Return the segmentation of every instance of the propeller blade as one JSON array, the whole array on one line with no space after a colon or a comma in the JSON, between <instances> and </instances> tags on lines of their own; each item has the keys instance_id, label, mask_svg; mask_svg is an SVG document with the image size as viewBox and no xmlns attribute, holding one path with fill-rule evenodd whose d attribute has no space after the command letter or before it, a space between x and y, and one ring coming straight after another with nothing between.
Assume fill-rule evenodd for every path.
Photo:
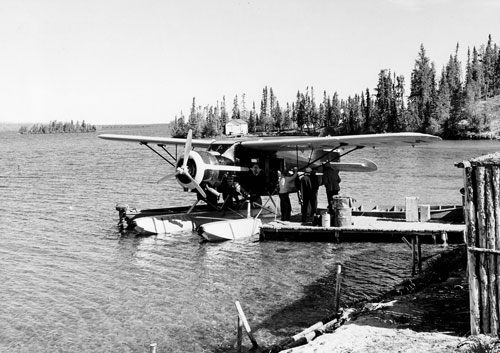
<instances>
[{"instance_id":1,"label":"propeller blade","mask_svg":"<svg viewBox=\"0 0 500 353\"><path fill-rule=\"evenodd\" d=\"M178 169L174 172L169 173L167 174L163 177L158 180L157 183L158 184L165 182L165 181L174 177L180 174L184 174L180 171L180 168L176 168Z\"/></svg>"},{"instance_id":2,"label":"propeller blade","mask_svg":"<svg viewBox=\"0 0 500 353\"><path fill-rule=\"evenodd\" d=\"M194 179L189 173L186 172L182 173L187 176L192 182L195 186L195 187L200 194L201 194L203 198L206 198L206 194L204 190L201 187Z\"/></svg>"},{"instance_id":3,"label":"propeller blade","mask_svg":"<svg viewBox=\"0 0 500 353\"><path fill-rule=\"evenodd\" d=\"M191 128L188 132L187 138L184 151L184 158L182 168L185 169L186 169L190 151L191 151L192 137L192 132Z\"/></svg>"}]
</instances>

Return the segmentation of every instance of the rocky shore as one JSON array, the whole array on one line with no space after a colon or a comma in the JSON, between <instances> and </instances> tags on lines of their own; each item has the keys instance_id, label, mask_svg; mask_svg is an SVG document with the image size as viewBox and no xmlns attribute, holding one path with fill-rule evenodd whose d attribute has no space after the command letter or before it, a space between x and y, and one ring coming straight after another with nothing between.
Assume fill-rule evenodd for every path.
<instances>
[{"instance_id":1,"label":"rocky shore","mask_svg":"<svg viewBox=\"0 0 500 353\"><path fill-rule=\"evenodd\" d=\"M313 353L327 352L332 353L377 352L458 352L462 353L473 352L500 352L498 340L483 336L469 337L469 312L468 285L466 273L467 264L465 246L462 245L445 250L427 263L422 274L403 283L371 303L359 303L350 308L349 320L332 332L323 334L307 344L299 347L283 350L288 353Z\"/></svg>"}]
</instances>

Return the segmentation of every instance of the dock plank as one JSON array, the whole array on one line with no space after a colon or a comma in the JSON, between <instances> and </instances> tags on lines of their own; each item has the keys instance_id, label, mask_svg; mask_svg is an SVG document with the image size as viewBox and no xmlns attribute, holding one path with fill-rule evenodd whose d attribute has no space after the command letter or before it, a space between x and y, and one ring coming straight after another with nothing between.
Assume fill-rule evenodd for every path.
<instances>
[{"instance_id":1,"label":"dock plank","mask_svg":"<svg viewBox=\"0 0 500 353\"><path fill-rule=\"evenodd\" d=\"M452 242L463 242L463 236L465 229L465 224L453 224L433 222L409 222L399 219L385 219L373 217L359 216L352 216L352 226L336 227L327 227L307 225L303 225L297 222L287 222L277 221L268 223L262 226L261 231L261 240L288 240L311 241L320 240L333 241L337 240L338 236L342 234L342 241L347 241L351 239L359 240L360 238L371 241L381 241L381 235L388 235L400 241L402 235L440 235L444 233L451 233L456 235ZM364 237L360 237L359 235L364 235ZM354 237L351 235L358 235Z\"/></svg>"}]
</instances>

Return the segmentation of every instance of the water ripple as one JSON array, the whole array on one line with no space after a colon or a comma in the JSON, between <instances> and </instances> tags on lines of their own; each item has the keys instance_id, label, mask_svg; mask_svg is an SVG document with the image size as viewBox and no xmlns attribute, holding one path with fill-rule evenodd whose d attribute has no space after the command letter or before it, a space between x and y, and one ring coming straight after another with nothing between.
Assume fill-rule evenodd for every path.
<instances>
[{"instance_id":1,"label":"water ripple","mask_svg":"<svg viewBox=\"0 0 500 353\"><path fill-rule=\"evenodd\" d=\"M0 250L0 323L0 352L145 352L151 342L157 342L160 351L183 352L231 351L234 345L236 312L233 301L240 300L260 342L269 344L310 324L330 310L337 263L343 264L343 303L377 295L409 275L410 251L402 244L352 244L257 242L252 240L217 244L201 243L199 237L191 233L135 239L120 237L116 227L117 217L114 204L126 203L138 208L152 208L194 202L195 195L181 192L174 180L158 186L155 181L172 170L148 150L132 144L123 144L100 140L93 134L34 136L1 133L0 171L2 235ZM379 164L379 172L342 176L342 192L366 204L404 203L404 196L418 196L423 203L459 203L461 175L453 163L500 147L499 143L444 142L436 147L392 150L389 154L387 149L365 150L350 158L369 158ZM133 134L158 135L157 127L123 131ZM292 196L293 208L298 211L297 199ZM320 192L319 203L325 204L324 194ZM431 248L423 247L426 253L432 252Z\"/></svg>"}]
</instances>

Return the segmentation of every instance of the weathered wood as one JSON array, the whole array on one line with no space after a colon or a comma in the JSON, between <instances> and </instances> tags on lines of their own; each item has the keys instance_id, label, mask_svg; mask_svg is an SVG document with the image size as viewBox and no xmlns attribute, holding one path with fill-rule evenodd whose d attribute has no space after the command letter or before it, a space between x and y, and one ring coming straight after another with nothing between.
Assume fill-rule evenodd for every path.
<instances>
[{"instance_id":1,"label":"weathered wood","mask_svg":"<svg viewBox=\"0 0 500 353\"><path fill-rule=\"evenodd\" d=\"M480 253L491 254L500 255L500 250L492 249L487 249L475 247L468 247L468 250L472 252Z\"/></svg>"},{"instance_id":2,"label":"weathered wood","mask_svg":"<svg viewBox=\"0 0 500 353\"><path fill-rule=\"evenodd\" d=\"M405 200L405 220L408 222L418 222L418 211L417 198L415 197L406 197Z\"/></svg>"},{"instance_id":3,"label":"weathered wood","mask_svg":"<svg viewBox=\"0 0 500 353\"><path fill-rule=\"evenodd\" d=\"M412 249L411 245L405 237L403 235L402 239L404 243L405 241L405 244L410 248L408 249Z\"/></svg>"},{"instance_id":4,"label":"weathered wood","mask_svg":"<svg viewBox=\"0 0 500 353\"><path fill-rule=\"evenodd\" d=\"M258 344L254 337L252 332L245 315L239 302L240 301L236 301L235 304L240 318L246 331L249 338L252 343L253 347L258 347Z\"/></svg>"},{"instance_id":5,"label":"weathered wood","mask_svg":"<svg viewBox=\"0 0 500 353\"><path fill-rule=\"evenodd\" d=\"M492 169L493 203L494 214L496 222L495 225L495 249L500 252L500 168L496 167ZM497 287L496 289L497 295L496 299L497 303L497 310L500 309L499 295L500 291L500 260L499 256L495 256L496 262L496 268L495 266L496 274L496 283ZM500 328L497 326L497 335Z\"/></svg>"},{"instance_id":6,"label":"weathered wood","mask_svg":"<svg viewBox=\"0 0 500 353\"><path fill-rule=\"evenodd\" d=\"M335 296L334 307L334 311L335 313L338 312L339 308L340 301L341 281L341 272L342 268L341 264L338 264L337 266L336 279Z\"/></svg>"},{"instance_id":7,"label":"weathered wood","mask_svg":"<svg viewBox=\"0 0 500 353\"><path fill-rule=\"evenodd\" d=\"M411 238L412 254L412 275L413 277L416 273L415 269L416 265L416 259L415 242L415 237L413 237Z\"/></svg>"},{"instance_id":8,"label":"weathered wood","mask_svg":"<svg viewBox=\"0 0 500 353\"><path fill-rule=\"evenodd\" d=\"M422 271L422 258L421 253L422 255L421 248L421 244L420 239L418 235L416 235L417 252L417 256L418 268L420 274Z\"/></svg>"},{"instance_id":9,"label":"weathered wood","mask_svg":"<svg viewBox=\"0 0 500 353\"><path fill-rule=\"evenodd\" d=\"M157 343L152 343L151 345L150 343L149 349L149 353L156 353L157 351Z\"/></svg>"},{"instance_id":10,"label":"weathered wood","mask_svg":"<svg viewBox=\"0 0 500 353\"><path fill-rule=\"evenodd\" d=\"M496 225L493 196L493 173L491 167L487 167L485 171L485 203L486 223L487 249L495 249L496 245L496 234L495 236ZM496 267L496 256L493 254L488 254L488 293L489 301L490 323L490 333L497 334L498 330L497 298Z\"/></svg>"},{"instance_id":11,"label":"weathered wood","mask_svg":"<svg viewBox=\"0 0 500 353\"><path fill-rule=\"evenodd\" d=\"M469 249L476 247L476 213L474 201L475 197L474 186L474 174L469 162L464 162L463 170L464 186L464 195L465 199L464 204L464 214L466 225L466 234L467 244ZM470 318L471 334L474 335L478 335L481 330L480 319L479 286L480 286L477 274L477 254L471 250L467 251L469 290Z\"/></svg>"},{"instance_id":12,"label":"weathered wood","mask_svg":"<svg viewBox=\"0 0 500 353\"><path fill-rule=\"evenodd\" d=\"M426 205L421 205L419 206L420 214L420 221L422 222L426 222L430 220L431 218L431 214L430 205Z\"/></svg>"},{"instance_id":13,"label":"weathered wood","mask_svg":"<svg viewBox=\"0 0 500 353\"><path fill-rule=\"evenodd\" d=\"M480 166L475 169L476 185L477 225L479 247L486 248L487 244L486 210L485 201L485 177L486 171L484 166ZM482 333L490 333L490 317L488 301L488 266L486 254L480 252L479 257L479 275L480 285L481 309L481 327Z\"/></svg>"}]
</instances>

